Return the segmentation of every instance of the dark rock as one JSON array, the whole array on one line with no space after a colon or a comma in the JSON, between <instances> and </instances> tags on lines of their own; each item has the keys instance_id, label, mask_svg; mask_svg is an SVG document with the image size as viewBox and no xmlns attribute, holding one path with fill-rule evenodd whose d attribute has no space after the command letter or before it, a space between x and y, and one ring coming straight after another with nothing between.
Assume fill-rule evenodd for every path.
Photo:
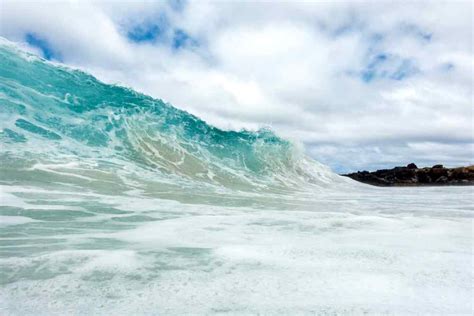
<instances>
[{"instance_id":1,"label":"dark rock","mask_svg":"<svg viewBox=\"0 0 474 316\"><path fill-rule=\"evenodd\" d=\"M438 179L440 179L442 177L446 177L447 179L448 173L448 169L444 168L430 168L432 169L428 170L428 173L433 182L439 182Z\"/></svg>"},{"instance_id":2,"label":"dark rock","mask_svg":"<svg viewBox=\"0 0 474 316\"><path fill-rule=\"evenodd\" d=\"M394 174L397 179L404 180L409 180L415 177L416 174L414 170L405 168L406 169L400 170L399 170L395 173Z\"/></svg>"},{"instance_id":3,"label":"dark rock","mask_svg":"<svg viewBox=\"0 0 474 316\"><path fill-rule=\"evenodd\" d=\"M448 179L446 176L442 176L438 178L438 180L437 178L435 182L438 183L446 183Z\"/></svg>"},{"instance_id":4,"label":"dark rock","mask_svg":"<svg viewBox=\"0 0 474 316\"><path fill-rule=\"evenodd\" d=\"M369 184L380 186L402 186L425 185L474 185L474 165L466 167L452 168L444 168L443 165L436 165L431 168L418 168L414 163L410 163L407 167L395 167L391 169L383 169L372 172L365 171L343 175L358 181Z\"/></svg>"},{"instance_id":5,"label":"dark rock","mask_svg":"<svg viewBox=\"0 0 474 316\"><path fill-rule=\"evenodd\" d=\"M421 170L420 170L416 173L417 177L419 183L428 184L432 182L430 176L428 174L427 170L423 169Z\"/></svg>"}]
</instances>

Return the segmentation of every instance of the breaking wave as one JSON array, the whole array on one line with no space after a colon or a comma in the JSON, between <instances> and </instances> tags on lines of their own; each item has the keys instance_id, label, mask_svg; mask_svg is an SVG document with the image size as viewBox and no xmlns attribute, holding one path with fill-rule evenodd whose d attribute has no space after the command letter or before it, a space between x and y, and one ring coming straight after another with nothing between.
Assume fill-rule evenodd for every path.
<instances>
[{"instance_id":1,"label":"breaking wave","mask_svg":"<svg viewBox=\"0 0 474 316\"><path fill-rule=\"evenodd\" d=\"M1 142L4 149L1 154L2 166L9 170L6 180L14 181L21 177L27 177L33 182L43 181L48 183L60 181L76 185L78 181L85 180L96 185L112 182L124 189L145 189L149 183L173 185L177 190L184 187L246 191L277 190L301 190L310 187L327 187L334 183L346 182L327 168L305 156L294 144L277 136L269 128L256 131L224 131L210 125L198 118L169 104L121 86L102 83L87 73L51 63L24 52L11 45L3 44L0 48L0 56L3 65L0 70L1 130Z\"/></svg>"}]
</instances>

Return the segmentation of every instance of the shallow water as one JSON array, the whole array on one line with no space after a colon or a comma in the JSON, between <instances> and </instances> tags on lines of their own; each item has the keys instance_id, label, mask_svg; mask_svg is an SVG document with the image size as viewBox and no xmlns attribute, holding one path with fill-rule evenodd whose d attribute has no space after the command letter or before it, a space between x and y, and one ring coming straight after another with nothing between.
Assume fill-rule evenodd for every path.
<instances>
[{"instance_id":1,"label":"shallow water","mask_svg":"<svg viewBox=\"0 0 474 316\"><path fill-rule=\"evenodd\" d=\"M145 197L134 194L117 196L63 191L54 191L3 185L2 213L1 247L2 314L32 315L73 313L79 315L102 314L248 313L285 314L312 312L319 314L370 313L471 314L472 308L472 189L466 187L369 189L356 193L294 198L266 208L264 204L249 206L217 206L209 203L195 204Z\"/></svg>"},{"instance_id":2,"label":"shallow water","mask_svg":"<svg viewBox=\"0 0 474 316\"><path fill-rule=\"evenodd\" d=\"M195 117L172 106L122 87L107 85L82 72L49 63L19 50L15 45L2 41L0 45L0 254L0 311L1 315L188 314L423 314L472 314L473 187L387 188L369 187L334 174L328 168L305 156L297 146L274 135L270 130L232 132L218 130Z\"/></svg>"}]
</instances>

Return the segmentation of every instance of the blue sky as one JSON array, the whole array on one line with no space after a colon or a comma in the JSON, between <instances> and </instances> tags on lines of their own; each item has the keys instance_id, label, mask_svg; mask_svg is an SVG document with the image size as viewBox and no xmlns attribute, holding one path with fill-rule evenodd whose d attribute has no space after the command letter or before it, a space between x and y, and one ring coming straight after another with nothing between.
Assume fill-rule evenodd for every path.
<instances>
[{"instance_id":1,"label":"blue sky","mask_svg":"<svg viewBox=\"0 0 474 316\"><path fill-rule=\"evenodd\" d=\"M2 4L0 35L48 59L86 70L105 82L119 83L170 102L175 106L186 110L221 128L232 129L270 127L279 134L302 144L308 154L339 172L403 165L413 161L420 165L439 163L454 165L473 163L472 72L472 4L468 2L356 2L272 3L183 1L155 2L151 1L135 2L84 1L78 2L33 2L4 0Z\"/></svg>"},{"instance_id":2,"label":"blue sky","mask_svg":"<svg viewBox=\"0 0 474 316\"><path fill-rule=\"evenodd\" d=\"M32 32L27 32L25 35L25 40L29 45L38 49L43 57L48 60L54 60L61 61L61 58L59 54L55 52L53 48L47 40L36 34Z\"/></svg>"}]
</instances>

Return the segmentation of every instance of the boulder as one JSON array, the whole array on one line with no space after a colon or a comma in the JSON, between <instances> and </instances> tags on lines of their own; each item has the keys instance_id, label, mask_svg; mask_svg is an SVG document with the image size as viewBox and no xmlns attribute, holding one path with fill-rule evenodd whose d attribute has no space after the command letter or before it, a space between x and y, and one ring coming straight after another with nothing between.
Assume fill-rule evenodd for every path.
<instances>
[{"instance_id":1,"label":"boulder","mask_svg":"<svg viewBox=\"0 0 474 316\"><path fill-rule=\"evenodd\" d=\"M446 176L442 176L438 178L438 180L437 178L435 182L439 184L441 183L445 183L449 180L448 179Z\"/></svg>"}]
</instances>

